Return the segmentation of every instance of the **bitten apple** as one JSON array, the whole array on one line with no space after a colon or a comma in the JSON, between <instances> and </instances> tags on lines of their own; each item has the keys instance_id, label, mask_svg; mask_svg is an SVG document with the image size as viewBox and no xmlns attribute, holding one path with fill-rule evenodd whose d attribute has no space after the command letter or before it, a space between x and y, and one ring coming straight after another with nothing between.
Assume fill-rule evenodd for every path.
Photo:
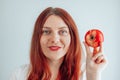
<instances>
[{"instance_id":1,"label":"bitten apple","mask_svg":"<svg viewBox=\"0 0 120 80\"><path fill-rule=\"evenodd\" d=\"M98 47L99 45L100 47L100 43L104 41L104 37L102 32L100 30L96 29L91 29L93 30L89 30L85 35L85 42L90 46L94 48Z\"/></svg>"}]
</instances>

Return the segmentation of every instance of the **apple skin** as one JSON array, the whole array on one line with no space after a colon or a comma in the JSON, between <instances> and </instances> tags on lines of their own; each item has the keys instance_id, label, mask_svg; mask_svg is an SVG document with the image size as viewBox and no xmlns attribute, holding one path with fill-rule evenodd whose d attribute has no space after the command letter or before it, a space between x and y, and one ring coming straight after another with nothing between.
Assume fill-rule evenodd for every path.
<instances>
[{"instance_id":1,"label":"apple skin","mask_svg":"<svg viewBox=\"0 0 120 80\"><path fill-rule=\"evenodd\" d=\"M87 44L87 45L92 47L95 48L100 46L100 43L104 41L104 37L102 32L100 30L96 29L94 29L87 31L87 33L85 35L85 41Z\"/></svg>"}]
</instances>

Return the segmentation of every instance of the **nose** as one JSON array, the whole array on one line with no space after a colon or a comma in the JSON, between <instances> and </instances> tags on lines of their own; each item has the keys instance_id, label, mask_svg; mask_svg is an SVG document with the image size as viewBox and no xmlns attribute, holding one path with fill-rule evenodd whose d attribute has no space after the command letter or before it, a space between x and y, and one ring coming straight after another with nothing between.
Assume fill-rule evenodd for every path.
<instances>
[{"instance_id":1,"label":"nose","mask_svg":"<svg viewBox=\"0 0 120 80\"><path fill-rule=\"evenodd\" d=\"M52 34L50 39L51 43L55 43L55 44L59 42L60 40L60 35L58 33L54 33Z\"/></svg>"}]
</instances>

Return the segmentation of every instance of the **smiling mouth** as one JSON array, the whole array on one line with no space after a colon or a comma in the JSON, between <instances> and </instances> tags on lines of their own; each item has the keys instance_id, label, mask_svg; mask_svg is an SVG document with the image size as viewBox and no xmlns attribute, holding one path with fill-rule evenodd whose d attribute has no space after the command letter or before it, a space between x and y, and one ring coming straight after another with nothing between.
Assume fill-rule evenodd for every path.
<instances>
[{"instance_id":1,"label":"smiling mouth","mask_svg":"<svg viewBox=\"0 0 120 80\"><path fill-rule=\"evenodd\" d=\"M52 51L57 51L62 47L56 46L51 46L48 48Z\"/></svg>"}]
</instances>

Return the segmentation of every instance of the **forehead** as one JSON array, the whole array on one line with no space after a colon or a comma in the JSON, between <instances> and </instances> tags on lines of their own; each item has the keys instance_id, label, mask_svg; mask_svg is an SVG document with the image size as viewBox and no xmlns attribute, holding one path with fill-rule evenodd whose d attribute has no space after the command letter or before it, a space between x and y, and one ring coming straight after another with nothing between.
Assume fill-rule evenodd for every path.
<instances>
[{"instance_id":1,"label":"forehead","mask_svg":"<svg viewBox=\"0 0 120 80\"><path fill-rule=\"evenodd\" d=\"M68 28L67 24L66 24L62 18L56 15L52 15L48 17L43 26L44 27L59 28L62 27L67 27Z\"/></svg>"}]
</instances>

